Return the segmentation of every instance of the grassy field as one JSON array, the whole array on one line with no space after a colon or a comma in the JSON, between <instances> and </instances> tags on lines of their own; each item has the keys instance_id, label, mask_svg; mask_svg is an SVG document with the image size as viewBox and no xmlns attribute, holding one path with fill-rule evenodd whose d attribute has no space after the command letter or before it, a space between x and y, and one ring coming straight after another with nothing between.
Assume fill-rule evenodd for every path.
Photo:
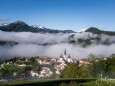
<instances>
[{"instance_id":1,"label":"grassy field","mask_svg":"<svg viewBox=\"0 0 115 86\"><path fill-rule=\"evenodd\" d=\"M30 86L33 85L46 86L55 86L56 85L57 86L61 83L68 83L72 81L75 81L79 83L83 83L91 81L95 81L97 79L74 79L70 78L72 79L58 79L54 80L56 79L42 80L32 80L18 81L14 81L4 82L0 82L0 85L3 85L1 86L6 85L17 85L21 86L22 85L26 85Z\"/></svg>"},{"instance_id":2,"label":"grassy field","mask_svg":"<svg viewBox=\"0 0 115 86\"><path fill-rule=\"evenodd\" d=\"M31 85L38 86L58 86L62 83L66 83L67 84L72 81L74 81L78 83L78 85L76 86L115 86L115 80L113 80L107 83L103 83L100 85L96 84L96 79L61 79L53 80L55 79L51 79L49 80L32 80L18 81L14 81L4 82L0 82L0 86L24 86L22 85L27 86L33 86Z\"/></svg>"},{"instance_id":3,"label":"grassy field","mask_svg":"<svg viewBox=\"0 0 115 86\"><path fill-rule=\"evenodd\" d=\"M80 83L81 86L115 86L115 80L111 81L107 83L106 82L102 83L99 85L95 82L97 81L93 81L84 83Z\"/></svg>"}]
</instances>

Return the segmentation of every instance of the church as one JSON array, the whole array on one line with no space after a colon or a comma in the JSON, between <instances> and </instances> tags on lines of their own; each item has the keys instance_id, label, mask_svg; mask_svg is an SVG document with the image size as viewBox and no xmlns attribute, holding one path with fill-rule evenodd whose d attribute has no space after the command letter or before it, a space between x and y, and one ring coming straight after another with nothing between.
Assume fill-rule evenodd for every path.
<instances>
[{"instance_id":1,"label":"church","mask_svg":"<svg viewBox=\"0 0 115 86\"><path fill-rule=\"evenodd\" d=\"M73 59L72 61L70 54L67 55L66 50L65 48L64 55L61 54L60 57L59 61L64 64L73 63Z\"/></svg>"}]
</instances>

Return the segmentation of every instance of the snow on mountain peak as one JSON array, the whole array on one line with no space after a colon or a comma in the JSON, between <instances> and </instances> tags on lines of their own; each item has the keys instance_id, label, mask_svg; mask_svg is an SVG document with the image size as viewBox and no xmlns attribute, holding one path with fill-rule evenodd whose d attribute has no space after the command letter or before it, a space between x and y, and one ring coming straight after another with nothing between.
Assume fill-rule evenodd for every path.
<instances>
[{"instance_id":1,"label":"snow on mountain peak","mask_svg":"<svg viewBox=\"0 0 115 86\"><path fill-rule=\"evenodd\" d=\"M0 24L0 26L6 26L10 24L7 23L4 23Z\"/></svg>"},{"instance_id":2,"label":"snow on mountain peak","mask_svg":"<svg viewBox=\"0 0 115 86\"><path fill-rule=\"evenodd\" d=\"M85 32L86 29L82 29L78 31L76 32Z\"/></svg>"},{"instance_id":3,"label":"snow on mountain peak","mask_svg":"<svg viewBox=\"0 0 115 86\"><path fill-rule=\"evenodd\" d=\"M43 26L39 25L38 27L42 29L45 28Z\"/></svg>"},{"instance_id":4,"label":"snow on mountain peak","mask_svg":"<svg viewBox=\"0 0 115 86\"><path fill-rule=\"evenodd\" d=\"M44 27L40 25L32 25L32 27L37 28L44 29Z\"/></svg>"}]
</instances>

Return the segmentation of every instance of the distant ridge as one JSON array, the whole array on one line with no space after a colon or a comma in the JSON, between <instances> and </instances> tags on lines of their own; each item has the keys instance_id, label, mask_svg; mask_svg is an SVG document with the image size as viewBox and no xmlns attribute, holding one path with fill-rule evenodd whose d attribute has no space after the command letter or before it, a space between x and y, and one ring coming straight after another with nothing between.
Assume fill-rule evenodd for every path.
<instances>
[{"instance_id":1,"label":"distant ridge","mask_svg":"<svg viewBox=\"0 0 115 86\"><path fill-rule=\"evenodd\" d=\"M46 32L51 33L61 33L59 32L66 33L74 33L74 31L70 30L60 30L50 29L40 26L38 26L38 27L34 25L35 26L30 26L22 21L18 20L19 21L16 21L7 25L2 25L0 26L0 30L10 32L33 32L38 33L36 32L48 33Z\"/></svg>"},{"instance_id":2,"label":"distant ridge","mask_svg":"<svg viewBox=\"0 0 115 86\"><path fill-rule=\"evenodd\" d=\"M8 24L1 24L0 26L0 30L10 32L30 32L39 33L37 32L44 33L78 33L71 30L63 30L51 29L44 27L40 25L34 25L30 26L24 22L19 20L12 23ZM85 32L90 32L96 34L102 34L111 35L111 36L115 35L115 31L104 31L99 29L95 27L91 27L89 28L85 30L85 28L82 32L81 30L80 33ZM79 31L78 32L79 34Z\"/></svg>"},{"instance_id":3,"label":"distant ridge","mask_svg":"<svg viewBox=\"0 0 115 86\"><path fill-rule=\"evenodd\" d=\"M102 34L111 35L115 35L115 31L107 31L99 30L99 29L95 27L91 27L89 28L84 32L90 32L96 34Z\"/></svg>"}]
</instances>

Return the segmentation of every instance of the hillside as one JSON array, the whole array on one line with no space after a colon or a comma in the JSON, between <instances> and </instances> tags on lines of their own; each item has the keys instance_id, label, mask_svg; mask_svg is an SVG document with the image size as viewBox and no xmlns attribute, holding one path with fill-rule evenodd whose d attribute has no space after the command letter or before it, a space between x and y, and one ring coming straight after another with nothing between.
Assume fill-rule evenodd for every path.
<instances>
[{"instance_id":1,"label":"hillside","mask_svg":"<svg viewBox=\"0 0 115 86\"><path fill-rule=\"evenodd\" d=\"M90 32L96 34L104 34L114 36L115 35L115 31L108 31L98 30L100 29L93 27L88 28L85 32Z\"/></svg>"}]
</instances>

